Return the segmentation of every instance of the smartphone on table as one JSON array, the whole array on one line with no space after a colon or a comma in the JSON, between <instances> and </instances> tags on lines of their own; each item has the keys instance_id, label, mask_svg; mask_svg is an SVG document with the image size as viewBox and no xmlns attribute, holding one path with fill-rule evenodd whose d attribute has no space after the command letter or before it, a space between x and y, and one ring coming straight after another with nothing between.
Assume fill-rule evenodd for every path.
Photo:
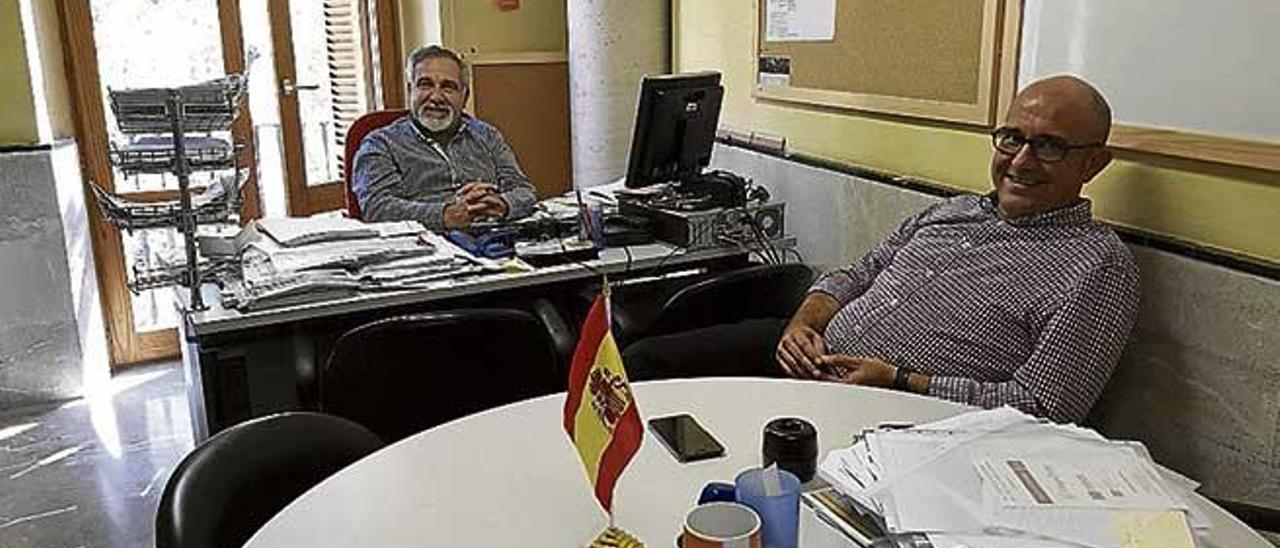
<instances>
[{"instance_id":1,"label":"smartphone on table","mask_svg":"<svg viewBox=\"0 0 1280 548\"><path fill-rule=\"evenodd\" d=\"M677 461L687 463L724 456L724 447L689 414L679 414L649 419L648 423L650 428Z\"/></svg>"}]
</instances>

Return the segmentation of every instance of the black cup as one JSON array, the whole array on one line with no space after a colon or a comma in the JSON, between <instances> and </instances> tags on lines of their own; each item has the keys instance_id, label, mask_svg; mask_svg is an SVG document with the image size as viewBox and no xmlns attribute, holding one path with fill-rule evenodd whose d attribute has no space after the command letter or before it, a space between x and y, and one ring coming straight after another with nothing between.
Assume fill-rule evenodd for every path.
<instances>
[{"instance_id":1,"label":"black cup","mask_svg":"<svg viewBox=\"0 0 1280 548\"><path fill-rule=\"evenodd\" d=\"M772 420L765 425L763 436L763 466L767 467L774 463L780 468L796 475L802 483L810 481L815 474L818 449L816 439L816 430L812 424L801 418L785 417Z\"/></svg>"}]
</instances>

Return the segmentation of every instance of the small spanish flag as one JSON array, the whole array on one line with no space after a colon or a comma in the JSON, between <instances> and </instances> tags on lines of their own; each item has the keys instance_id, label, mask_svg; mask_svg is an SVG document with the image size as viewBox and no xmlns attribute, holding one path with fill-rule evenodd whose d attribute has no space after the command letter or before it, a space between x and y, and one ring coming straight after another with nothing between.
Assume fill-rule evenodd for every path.
<instances>
[{"instance_id":1,"label":"small spanish flag","mask_svg":"<svg viewBox=\"0 0 1280 548\"><path fill-rule=\"evenodd\" d=\"M617 346L610 332L609 297L607 287L595 300L581 329L581 335L573 356L568 382L568 392L564 412L564 428L577 449L597 499L605 511L612 515L613 490L617 480L640 446L642 438L642 425Z\"/></svg>"}]
</instances>

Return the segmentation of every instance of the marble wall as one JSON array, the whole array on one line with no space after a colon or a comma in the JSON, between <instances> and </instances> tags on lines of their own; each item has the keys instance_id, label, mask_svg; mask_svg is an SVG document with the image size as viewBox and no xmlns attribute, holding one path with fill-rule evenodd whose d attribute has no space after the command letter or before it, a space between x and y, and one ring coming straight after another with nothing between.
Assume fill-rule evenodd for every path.
<instances>
[{"instance_id":1,"label":"marble wall","mask_svg":"<svg viewBox=\"0 0 1280 548\"><path fill-rule=\"evenodd\" d=\"M609 0L570 0L567 7L568 29L573 178L579 188L614 182L625 174L641 78L647 74L664 74L670 71L671 16L669 0L647 1Z\"/></svg>"},{"instance_id":2,"label":"marble wall","mask_svg":"<svg viewBox=\"0 0 1280 548\"><path fill-rule=\"evenodd\" d=\"M76 147L71 142L62 142L43 149L0 153L0 409L81 395L87 374L105 378L108 370L104 332Z\"/></svg>"},{"instance_id":3,"label":"marble wall","mask_svg":"<svg viewBox=\"0 0 1280 548\"><path fill-rule=\"evenodd\" d=\"M1202 482L1204 494L1280 508L1280 282L1144 246L1129 244L1142 272L1143 293L1139 318L1121 363L1088 422L1110 437L1143 440L1158 461ZM749 176L787 204L786 229L797 237L799 248L807 262L826 268L845 264L862 255L908 215L941 198L738 148L718 144L712 166Z\"/></svg>"},{"instance_id":4,"label":"marble wall","mask_svg":"<svg viewBox=\"0 0 1280 548\"><path fill-rule=\"evenodd\" d=\"M1167 252L1130 245L1143 277L1143 296L1139 319L1123 359L1094 413L1095 425L1110 436L1143 440L1160 461L1204 483L1203 491L1265 506L1280 507L1280 283Z\"/></svg>"}]
</instances>

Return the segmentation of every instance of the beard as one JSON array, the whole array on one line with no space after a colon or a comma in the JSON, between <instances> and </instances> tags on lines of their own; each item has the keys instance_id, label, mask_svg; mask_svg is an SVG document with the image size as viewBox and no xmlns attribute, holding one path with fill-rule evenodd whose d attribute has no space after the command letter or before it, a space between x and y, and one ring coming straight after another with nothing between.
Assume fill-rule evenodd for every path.
<instances>
[{"instance_id":1,"label":"beard","mask_svg":"<svg viewBox=\"0 0 1280 548\"><path fill-rule=\"evenodd\" d=\"M424 105L415 111L415 118L428 130L432 132L443 132L453 127L457 122L459 118L458 111L450 106ZM442 112L447 110L447 114Z\"/></svg>"}]
</instances>

